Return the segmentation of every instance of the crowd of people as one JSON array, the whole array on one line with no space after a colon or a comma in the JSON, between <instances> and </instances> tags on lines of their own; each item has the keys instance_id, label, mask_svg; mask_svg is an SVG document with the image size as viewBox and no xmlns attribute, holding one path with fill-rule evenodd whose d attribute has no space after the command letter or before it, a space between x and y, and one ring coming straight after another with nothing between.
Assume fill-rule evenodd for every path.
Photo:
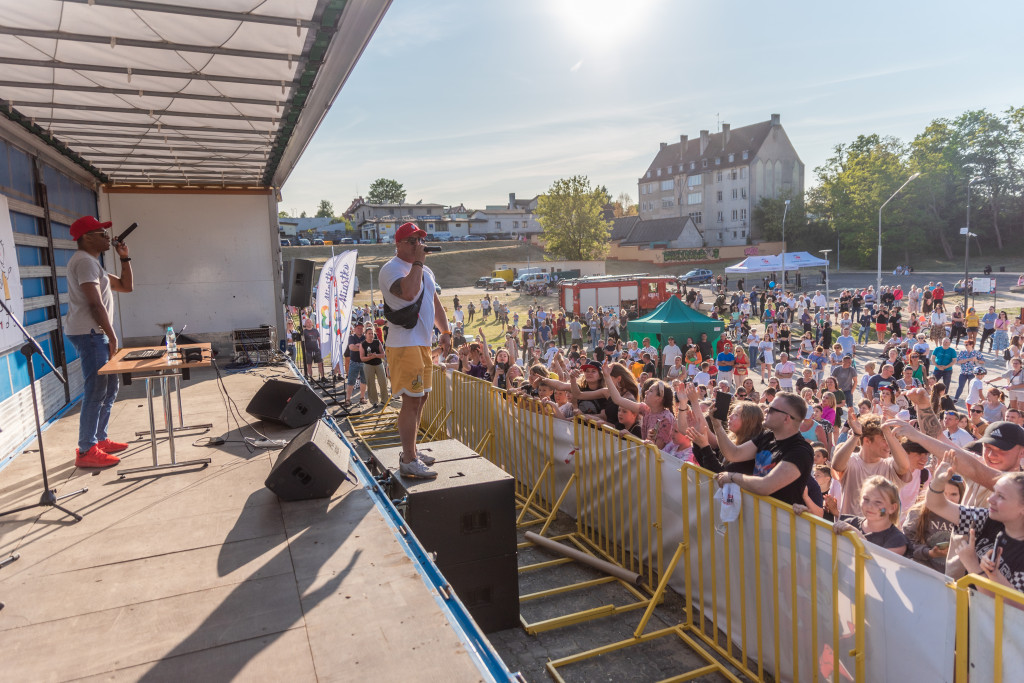
<instances>
[{"instance_id":1,"label":"crowd of people","mask_svg":"<svg viewBox=\"0 0 1024 683\"><path fill-rule=\"evenodd\" d=\"M853 530L870 542L956 578L970 570L1020 590L1024 588L1024 426L1024 373L1021 354L1022 322L992 308L982 316L946 301L939 282L929 287L846 290L829 302L820 292L799 294L758 290L719 293L707 305L728 331L718 339L629 339L630 310L590 309L581 314L533 305L523 317L479 318L475 337L465 333L469 319L453 319L454 343L449 354L435 348L434 363L490 382L512 399L530 397L524 404L563 420L579 418L652 443L666 456L714 470L717 480L794 505L797 511L833 520L836 531ZM505 342L490 345L486 326L501 325ZM698 308L702 294L692 289L683 299ZM487 297L488 311L501 311L502 304ZM726 394L727 413L713 415Z\"/></svg>"}]
</instances>

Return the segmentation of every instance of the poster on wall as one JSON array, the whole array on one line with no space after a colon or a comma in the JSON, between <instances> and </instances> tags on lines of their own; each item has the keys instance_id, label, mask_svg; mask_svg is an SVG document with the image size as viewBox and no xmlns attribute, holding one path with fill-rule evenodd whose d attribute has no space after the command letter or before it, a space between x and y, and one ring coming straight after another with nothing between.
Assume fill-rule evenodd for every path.
<instances>
[{"instance_id":1,"label":"poster on wall","mask_svg":"<svg viewBox=\"0 0 1024 683\"><path fill-rule=\"evenodd\" d=\"M7 198L0 194L0 294L7 309L11 311L19 322L24 318L24 303L13 230L9 211ZM5 309L0 308L0 353L6 352L13 347L21 345L24 341L23 335Z\"/></svg>"}]
</instances>

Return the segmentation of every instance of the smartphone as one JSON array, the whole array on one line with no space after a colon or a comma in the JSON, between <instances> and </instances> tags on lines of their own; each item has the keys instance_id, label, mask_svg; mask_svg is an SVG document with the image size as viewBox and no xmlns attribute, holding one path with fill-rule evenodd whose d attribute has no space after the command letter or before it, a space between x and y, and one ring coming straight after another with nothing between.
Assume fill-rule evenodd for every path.
<instances>
[{"instance_id":1,"label":"smartphone","mask_svg":"<svg viewBox=\"0 0 1024 683\"><path fill-rule=\"evenodd\" d=\"M948 550L950 544L949 540L944 542L936 543L934 547L939 549L942 550Z\"/></svg>"},{"instance_id":2,"label":"smartphone","mask_svg":"<svg viewBox=\"0 0 1024 683\"><path fill-rule=\"evenodd\" d=\"M728 419L730 409L733 398L732 394L725 392L720 392L715 395L715 405L712 415L714 419L724 422Z\"/></svg>"}]
</instances>

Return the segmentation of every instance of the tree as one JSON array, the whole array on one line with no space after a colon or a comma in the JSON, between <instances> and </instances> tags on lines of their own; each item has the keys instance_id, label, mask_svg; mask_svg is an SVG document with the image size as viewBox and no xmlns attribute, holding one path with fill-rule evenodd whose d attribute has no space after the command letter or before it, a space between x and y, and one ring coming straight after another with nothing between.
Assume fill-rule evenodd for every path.
<instances>
[{"instance_id":1,"label":"tree","mask_svg":"<svg viewBox=\"0 0 1024 683\"><path fill-rule=\"evenodd\" d=\"M401 204L405 202L406 194L403 185L395 180L384 178L379 178L370 185L367 199L367 203L372 204Z\"/></svg>"},{"instance_id":2,"label":"tree","mask_svg":"<svg viewBox=\"0 0 1024 683\"><path fill-rule=\"evenodd\" d=\"M334 211L332 203L325 199L320 201L318 209L315 217L319 218L326 217L334 217Z\"/></svg>"},{"instance_id":3,"label":"tree","mask_svg":"<svg viewBox=\"0 0 1024 683\"><path fill-rule=\"evenodd\" d=\"M278 216L280 218L286 218L290 217L287 211L279 211Z\"/></svg>"},{"instance_id":4,"label":"tree","mask_svg":"<svg viewBox=\"0 0 1024 683\"><path fill-rule=\"evenodd\" d=\"M611 198L603 187L592 188L587 176L574 176L567 179L556 180L545 195L538 200L537 217L542 227L547 255L555 259L576 260L594 260L602 258L607 252L611 228L611 224L602 218L603 208Z\"/></svg>"},{"instance_id":5,"label":"tree","mask_svg":"<svg viewBox=\"0 0 1024 683\"><path fill-rule=\"evenodd\" d=\"M306 211L302 211L300 215L300 218L305 218L307 217L307 213Z\"/></svg>"},{"instance_id":6,"label":"tree","mask_svg":"<svg viewBox=\"0 0 1024 683\"><path fill-rule=\"evenodd\" d=\"M625 216L634 216L638 214L637 207L633 202L629 194L625 192L622 192L613 203L615 217L618 218Z\"/></svg>"},{"instance_id":7,"label":"tree","mask_svg":"<svg viewBox=\"0 0 1024 683\"><path fill-rule=\"evenodd\" d=\"M763 238L770 241L782 241L783 236L782 223L785 212L785 227L786 247L788 251L796 251L795 245L801 245L799 249L812 248L805 244L808 233L808 226L803 197L798 196L794 197L787 193L783 193L779 198L762 197L752 210L751 219L753 227L758 230ZM787 199L791 201L787 212L785 205Z\"/></svg>"}]
</instances>

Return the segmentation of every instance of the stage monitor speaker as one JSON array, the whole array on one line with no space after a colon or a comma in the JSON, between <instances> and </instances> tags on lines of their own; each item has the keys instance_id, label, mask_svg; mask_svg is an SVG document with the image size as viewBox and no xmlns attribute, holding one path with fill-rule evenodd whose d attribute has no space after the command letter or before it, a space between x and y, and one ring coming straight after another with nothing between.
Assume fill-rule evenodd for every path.
<instances>
[{"instance_id":1,"label":"stage monitor speaker","mask_svg":"<svg viewBox=\"0 0 1024 683\"><path fill-rule=\"evenodd\" d=\"M284 276L285 298L289 306L306 307L311 304L314 268L314 261L306 259L293 259L286 262Z\"/></svg>"},{"instance_id":2,"label":"stage monitor speaker","mask_svg":"<svg viewBox=\"0 0 1024 683\"><path fill-rule=\"evenodd\" d=\"M301 431L279 454L264 485L284 501L295 501L330 497L340 486L345 479L350 463L350 451L332 429L320 420Z\"/></svg>"},{"instance_id":3,"label":"stage monitor speaker","mask_svg":"<svg viewBox=\"0 0 1024 683\"><path fill-rule=\"evenodd\" d=\"M325 414L327 407L325 402L305 384L293 382L271 379L260 388L248 404L246 411L258 419L276 422L292 428L305 426L316 421Z\"/></svg>"},{"instance_id":4,"label":"stage monitor speaker","mask_svg":"<svg viewBox=\"0 0 1024 683\"><path fill-rule=\"evenodd\" d=\"M513 553L451 565L439 565L439 568L484 634L521 626L518 584L518 571L517 554Z\"/></svg>"},{"instance_id":5,"label":"stage monitor speaker","mask_svg":"<svg viewBox=\"0 0 1024 683\"><path fill-rule=\"evenodd\" d=\"M392 500L404 500L404 516L425 549L437 554L437 564L441 568L486 557L515 553L517 546L514 478L482 457L473 457L449 460L439 459L429 467L439 475L434 479L404 479L397 472L401 448L390 448L372 453L380 468L394 473L388 492ZM446 449L444 444L457 442L430 442L435 452L459 449ZM472 452L463 446L464 452Z\"/></svg>"}]
</instances>

